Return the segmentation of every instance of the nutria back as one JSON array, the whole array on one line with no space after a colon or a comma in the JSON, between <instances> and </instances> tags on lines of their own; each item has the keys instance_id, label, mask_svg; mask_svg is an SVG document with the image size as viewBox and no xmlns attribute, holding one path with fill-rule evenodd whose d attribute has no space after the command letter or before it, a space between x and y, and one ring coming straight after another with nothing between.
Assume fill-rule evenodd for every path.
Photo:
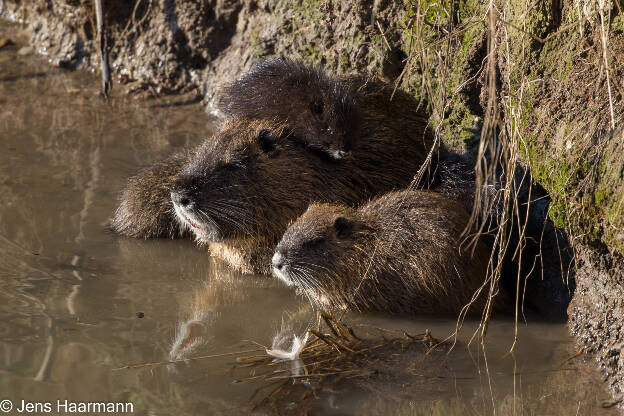
<instances>
[{"instance_id":1,"label":"nutria back","mask_svg":"<svg viewBox=\"0 0 624 416\"><path fill-rule=\"evenodd\" d=\"M387 194L355 209L335 204L314 204L288 228L276 249L273 261L275 275L288 284L293 285L315 303L324 308L352 309L360 311L381 311L397 313L456 314L472 300L486 278L489 254L485 245L479 241L473 249L463 242L462 233L470 217L460 204L436 193L424 191L401 191ZM469 309L474 313L482 312L489 287L485 287Z\"/></svg>"},{"instance_id":2,"label":"nutria back","mask_svg":"<svg viewBox=\"0 0 624 416\"><path fill-rule=\"evenodd\" d=\"M110 228L117 233L134 238L155 238L159 237L176 238L188 235L176 219L174 208L170 197L172 183L189 160L190 153L189 151L173 155L167 159L157 162L150 166L143 169L136 175L128 179L126 186L120 197L120 201L113 218L109 223Z\"/></svg>"}]
</instances>

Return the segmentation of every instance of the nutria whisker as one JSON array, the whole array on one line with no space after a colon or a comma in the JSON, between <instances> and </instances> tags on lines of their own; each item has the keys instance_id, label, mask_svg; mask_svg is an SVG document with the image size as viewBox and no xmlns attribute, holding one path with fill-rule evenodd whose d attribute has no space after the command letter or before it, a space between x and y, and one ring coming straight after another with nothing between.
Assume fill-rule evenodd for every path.
<instances>
[{"instance_id":1,"label":"nutria whisker","mask_svg":"<svg viewBox=\"0 0 624 416\"><path fill-rule=\"evenodd\" d=\"M332 270L319 264L301 261L298 264L311 266L324 272L324 274L335 281L340 281L340 276ZM323 292L323 290L320 283L314 278L315 272L306 267L304 268L307 277L308 287L311 287L319 293L319 294Z\"/></svg>"},{"instance_id":2,"label":"nutria whisker","mask_svg":"<svg viewBox=\"0 0 624 416\"><path fill-rule=\"evenodd\" d=\"M292 281L298 286L304 287L308 288L308 281L306 278L302 278L301 274L299 274L303 271L295 266L292 269ZM316 298L313 295L312 291L307 290L302 292L308 299L311 304L318 306Z\"/></svg>"},{"instance_id":3,"label":"nutria whisker","mask_svg":"<svg viewBox=\"0 0 624 416\"><path fill-rule=\"evenodd\" d=\"M221 228L218 224L209 214L198 208L196 208L196 210L202 217L204 219L213 227L214 227L217 233L221 234ZM200 235L196 236L200 239Z\"/></svg>"},{"instance_id":4,"label":"nutria whisker","mask_svg":"<svg viewBox=\"0 0 624 416\"><path fill-rule=\"evenodd\" d=\"M215 192L220 192L228 189L235 188L243 186L242 184L233 184L235 185L231 185L222 187L215 188Z\"/></svg>"},{"instance_id":5,"label":"nutria whisker","mask_svg":"<svg viewBox=\"0 0 624 416\"><path fill-rule=\"evenodd\" d=\"M310 272L304 269L299 269L299 273L303 274L303 280L300 275L299 281L306 289L304 293L312 303L318 307L322 306L317 296L323 292L323 291L319 283L313 277Z\"/></svg>"},{"instance_id":6,"label":"nutria whisker","mask_svg":"<svg viewBox=\"0 0 624 416\"><path fill-rule=\"evenodd\" d=\"M297 278L298 282L314 289L319 289L319 283L312 280L309 271L304 267L297 265L292 265L291 267L293 271L297 273Z\"/></svg>"},{"instance_id":7,"label":"nutria whisker","mask_svg":"<svg viewBox=\"0 0 624 416\"><path fill-rule=\"evenodd\" d=\"M230 215L238 215L242 221L247 221L251 223L255 222L255 220L252 216L248 214L244 208L239 207L229 204L225 202L220 202L216 201L210 205L214 211Z\"/></svg>"},{"instance_id":8,"label":"nutria whisker","mask_svg":"<svg viewBox=\"0 0 624 416\"><path fill-rule=\"evenodd\" d=\"M241 222L247 221L253 224L254 218L248 214L244 208L234 205L230 201L226 200L217 201L211 201L210 205L212 214L218 214L222 218L226 220L231 220L233 225L238 225L243 223ZM240 217L241 221L236 221L235 218Z\"/></svg>"},{"instance_id":9,"label":"nutria whisker","mask_svg":"<svg viewBox=\"0 0 624 416\"><path fill-rule=\"evenodd\" d=\"M232 225L236 228L247 234L250 234L250 230L241 222L236 220L236 218L231 215L232 213L225 210L220 209L216 210L210 210L211 214L218 216L222 220Z\"/></svg>"}]
</instances>

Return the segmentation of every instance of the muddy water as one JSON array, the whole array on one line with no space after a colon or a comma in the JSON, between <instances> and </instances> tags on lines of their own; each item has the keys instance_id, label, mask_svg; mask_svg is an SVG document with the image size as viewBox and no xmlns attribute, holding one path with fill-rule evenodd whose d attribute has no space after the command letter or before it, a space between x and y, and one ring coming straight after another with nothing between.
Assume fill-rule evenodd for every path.
<instances>
[{"instance_id":1,"label":"muddy water","mask_svg":"<svg viewBox=\"0 0 624 416\"><path fill-rule=\"evenodd\" d=\"M120 238L107 232L105 225L126 178L140 167L183 147L195 144L209 135L215 123L196 105L160 100L134 100L119 95L106 104L96 94L98 83L93 76L50 68L39 58L17 54L18 47L6 47L0 50L0 400L11 399L16 415L24 400L43 407L47 402L55 415L58 401L133 403L133 414L227 414L248 412L251 395L259 385L232 382L242 375L230 371L234 358L224 357L192 361L188 363L117 370L126 365L216 354L248 348L255 342L268 346L279 330L301 332L313 319L305 302L270 278L238 275L211 261L206 252L189 241L139 241ZM409 365L413 357L402 357L403 364L382 381L368 380L368 388L345 382L331 392L322 393L312 405L312 414L397 414L458 415L472 414L583 415L612 414L613 410L603 408L609 398L582 358L566 359L575 353L565 326L533 323L520 327L520 339L513 355L506 354L514 336L511 322L493 321L486 348L467 349L460 343L444 361L444 373L424 375ZM440 339L453 332L456 323L446 320L351 316L353 323L419 333L428 328ZM477 324L468 322L462 333L465 341ZM281 410L297 411L297 403L286 403ZM275 412L262 407L258 412Z\"/></svg>"}]
</instances>

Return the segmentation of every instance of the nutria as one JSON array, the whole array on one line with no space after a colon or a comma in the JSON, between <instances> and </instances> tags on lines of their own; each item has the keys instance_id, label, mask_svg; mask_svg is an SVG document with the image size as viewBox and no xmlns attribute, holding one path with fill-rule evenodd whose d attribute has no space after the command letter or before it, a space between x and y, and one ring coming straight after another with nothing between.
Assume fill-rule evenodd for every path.
<instances>
[{"instance_id":1,"label":"nutria","mask_svg":"<svg viewBox=\"0 0 624 416\"><path fill-rule=\"evenodd\" d=\"M230 117L274 120L288 124L295 136L305 141L307 145L325 152L335 159L343 158L350 152L352 140L357 134L357 92L353 83L349 83L339 78L330 77L318 67L307 66L301 62L284 59L276 59L258 63L254 68L223 89L217 103L218 108Z\"/></svg>"},{"instance_id":2,"label":"nutria","mask_svg":"<svg viewBox=\"0 0 624 416\"><path fill-rule=\"evenodd\" d=\"M274 59L259 63L251 70L223 89L217 102L218 108L229 117L270 120L288 125L294 137L314 149L324 152L334 159L347 157L362 135L375 135L385 140L391 139L382 130L405 136L410 135L423 141L422 145L429 148L431 144L431 137L424 137L426 119L418 109L419 104L413 97L374 77L354 74L334 77L328 76L321 68L286 59Z\"/></svg>"},{"instance_id":3,"label":"nutria","mask_svg":"<svg viewBox=\"0 0 624 416\"><path fill-rule=\"evenodd\" d=\"M347 157L336 159L307 140L296 136L297 129L285 121L238 118L230 119L218 133L204 142L181 169L179 160L163 163L161 178L151 173L134 179L126 190L112 226L114 230L129 236L152 237L163 231L171 237L177 236L180 230L155 221L156 231L143 218L143 209L151 218L169 219L171 206L163 201L163 193L169 186L177 216L184 228L191 229L200 243L209 243L212 254L225 259L238 269L247 272L271 273L270 258L289 222L298 217L312 201L335 202L349 205L361 203L376 195L409 185L433 146L435 140L427 127L427 116L413 99L406 103L407 95L399 94L402 99L391 99L393 89L388 85L362 77L337 78L335 82L358 93L354 104L358 120L357 136L352 138L350 153ZM305 94L300 90L308 88L318 90L318 84L293 85L292 100L303 99L314 94ZM300 108L307 108L310 103L298 103ZM174 181L172 173L182 170ZM127 206L138 207L134 212ZM160 191L154 196L154 187Z\"/></svg>"},{"instance_id":4,"label":"nutria","mask_svg":"<svg viewBox=\"0 0 624 416\"><path fill-rule=\"evenodd\" d=\"M290 225L277 247L272 260L274 274L289 285L293 285L313 302L324 308L400 313L455 314L468 304L486 279L489 257L488 248L479 240L474 248L462 243L462 233L470 218L460 204L440 194L424 191L400 191L386 194L356 209L338 204L312 204L303 215ZM476 314L482 311L489 287L485 287L469 309Z\"/></svg>"}]
</instances>

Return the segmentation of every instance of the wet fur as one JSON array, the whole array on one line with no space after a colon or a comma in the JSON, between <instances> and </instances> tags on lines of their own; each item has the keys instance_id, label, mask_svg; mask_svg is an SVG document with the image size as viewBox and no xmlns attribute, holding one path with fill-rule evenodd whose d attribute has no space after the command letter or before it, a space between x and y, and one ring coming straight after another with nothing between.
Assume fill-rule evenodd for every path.
<instances>
[{"instance_id":1,"label":"wet fur","mask_svg":"<svg viewBox=\"0 0 624 416\"><path fill-rule=\"evenodd\" d=\"M468 247L461 247L461 235L470 217L461 205L439 194L425 191L403 191L386 194L357 209L333 204L314 204L288 228L276 250L285 259L283 269L288 272L298 290L320 306L326 308L425 314L457 314L472 298L475 292L485 281L489 256L488 248L480 241L472 254ZM486 298L484 290L471 307L472 312L481 313ZM502 302L505 296L500 296L498 301Z\"/></svg>"}]
</instances>

